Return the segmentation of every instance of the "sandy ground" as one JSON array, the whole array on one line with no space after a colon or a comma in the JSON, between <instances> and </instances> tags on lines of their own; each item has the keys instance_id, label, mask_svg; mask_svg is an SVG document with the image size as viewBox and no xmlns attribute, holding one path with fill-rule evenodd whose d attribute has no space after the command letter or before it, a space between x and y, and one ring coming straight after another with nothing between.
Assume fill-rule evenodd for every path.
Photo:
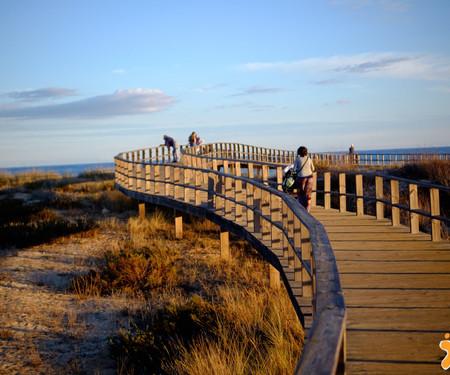
<instances>
[{"instance_id":1,"label":"sandy ground","mask_svg":"<svg viewBox=\"0 0 450 375\"><path fill-rule=\"evenodd\" d=\"M137 302L118 297L79 299L68 291L70 281L74 276L82 274L93 268L97 260L113 242L118 242L115 232L102 230L95 238L85 238L81 235L74 236L49 244L40 245L32 248L14 251L0 257L0 374L116 374L116 365L108 356L108 337L117 332L119 328L127 326L128 322L124 310L132 310Z\"/></svg>"}]
</instances>

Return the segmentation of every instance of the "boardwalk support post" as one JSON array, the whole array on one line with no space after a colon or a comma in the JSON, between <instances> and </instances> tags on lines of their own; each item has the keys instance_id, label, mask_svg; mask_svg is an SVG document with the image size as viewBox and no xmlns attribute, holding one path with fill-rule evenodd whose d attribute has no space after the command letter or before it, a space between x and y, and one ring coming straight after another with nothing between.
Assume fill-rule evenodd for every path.
<instances>
[{"instance_id":1,"label":"boardwalk support post","mask_svg":"<svg viewBox=\"0 0 450 375\"><path fill-rule=\"evenodd\" d=\"M223 230L221 227L220 234L220 250L221 258L225 259L229 259L230 257L229 238L229 231Z\"/></svg>"},{"instance_id":2,"label":"boardwalk support post","mask_svg":"<svg viewBox=\"0 0 450 375\"><path fill-rule=\"evenodd\" d=\"M175 222L175 237L179 239L182 238L183 234L183 220L182 216L180 212L176 210L174 210Z\"/></svg>"},{"instance_id":3,"label":"boardwalk support post","mask_svg":"<svg viewBox=\"0 0 450 375\"><path fill-rule=\"evenodd\" d=\"M276 268L269 264L269 278L270 288L272 289L276 289L280 288L281 284L280 279L280 274L278 270Z\"/></svg>"},{"instance_id":4,"label":"boardwalk support post","mask_svg":"<svg viewBox=\"0 0 450 375\"><path fill-rule=\"evenodd\" d=\"M141 219L145 219L146 215L146 207L145 202L140 202L139 205L139 218Z\"/></svg>"}]
</instances>

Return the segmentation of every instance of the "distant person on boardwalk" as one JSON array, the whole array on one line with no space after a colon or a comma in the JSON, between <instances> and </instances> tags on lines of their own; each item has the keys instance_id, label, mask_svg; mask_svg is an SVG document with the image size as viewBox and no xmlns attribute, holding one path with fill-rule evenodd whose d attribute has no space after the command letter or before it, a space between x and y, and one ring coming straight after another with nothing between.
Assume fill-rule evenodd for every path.
<instances>
[{"instance_id":1,"label":"distant person on boardwalk","mask_svg":"<svg viewBox=\"0 0 450 375\"><path fill-rule=\"evenodd\" d=\"M204 140L200 138L201 137L197 135L196 144L198 146L202 145L204 142Z\"/></svg>"},{"instance_id":2,"label":"distant person on boardwalk","mask_svg":"<svg viewBox=\"0 0 450 375\"><path fill-rule=\"evenodd\" d=\"M178 153L179 145L178 141L177 141L170 137L166 135L164 135L163 138L165 142L165 146L167 146L170 154L170 149L172 146L173 150L173 162L178 162L179 160L179 155Z\"/></svg>"},{"instance_id":3,"label":"distant person on boardwalk","mask_svg":"<svg viewBox=\"0 0 450 375\"><path fill-rule=\"evenodd\" d=\"M198 136L197 136L196 132L192 132L190 136L188 138L188 142L190 147L193 147L197 145L197 140Z\"/></svg>"},{"instance_id":4,"label":"distant person on boardwalk","mask_svg":"<svg viewBox=\"0 0 450 375\"><path fill-rule=\"evenodd\" d=\"M351 146L349 149L349 160L352 165L354 162L354 146L352 143Z\"/></svg>"},{"instance_id":5,"label":"distant person on boardwalk","mask_svg":"<svg viewBox=\"0 0 450 375\"><path fill-rule=\"evenodd\" d=\"M301 205L309 212L311 208L311 197L313 182L313 173L315 169L314 165L312 161L308 156L308 151L306 147L302 146L298 148L297 157L294 163L293 172L296 177L296 185L298 192L298 200Z\"/></svg>"}]
</instances>

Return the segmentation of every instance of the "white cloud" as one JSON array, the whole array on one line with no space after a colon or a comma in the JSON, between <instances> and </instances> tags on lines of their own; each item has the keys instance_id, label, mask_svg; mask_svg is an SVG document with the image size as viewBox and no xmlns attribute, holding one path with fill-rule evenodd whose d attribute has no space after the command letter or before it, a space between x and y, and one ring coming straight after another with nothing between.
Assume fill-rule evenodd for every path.
<instances>
[{"instance_id":1,"label":"white cloud","mask_svg":"<svg viewBox=\"0 0 450 375\"><path fill-rule=\"evenodd\" d=\"M450 62L448 58L439 58L433 55L419 54L409 54L393 52L385 53L368 53L353 55L338 55L327 58L313 58L288 62L281 62L263 63L259 62L243 64L237 68L248 71L277 71L294 74L333 74L338 76L347 75L362 75L377 78L403 78L429 80L443 81L450 80Z\"/></svg>"},{"instance_id":2,"label":"white cloud","mask_svg":"<svg viewBox=\"0 0 450 375\"><path fill-rule=\"evenodd\" d=\"M97 96L77 101L55 105L27 106L20 106L4 108L0 108L0 117L17 118L102 118L150 113L162 110L175 101L175 98L167 95L160 90L146 89L119 89L114 94Z\"/></svg>"}]
</instances>

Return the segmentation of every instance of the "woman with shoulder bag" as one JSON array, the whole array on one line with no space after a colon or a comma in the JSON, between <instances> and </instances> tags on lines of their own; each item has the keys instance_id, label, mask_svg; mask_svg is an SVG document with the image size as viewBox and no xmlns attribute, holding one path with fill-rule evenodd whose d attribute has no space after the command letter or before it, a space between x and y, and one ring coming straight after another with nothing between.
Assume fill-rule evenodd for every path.
<instances>
[{"instance_id":1,"label":"woman with shoulder bag","mask_svg":"<svg viewBox=\"0 0 450 375\"><path fill-rule=\"evenodd\" d=\"M298 190L298 200L301 205L309 212L311 208L311 197L313 181L313 173L315 169L314 165L312 161L308 156L308 151L306 147L302 146L298 148L297 154L297 158L295 160L293 170L296 177L296 186Z\"/></svg>"}]
</instances>

